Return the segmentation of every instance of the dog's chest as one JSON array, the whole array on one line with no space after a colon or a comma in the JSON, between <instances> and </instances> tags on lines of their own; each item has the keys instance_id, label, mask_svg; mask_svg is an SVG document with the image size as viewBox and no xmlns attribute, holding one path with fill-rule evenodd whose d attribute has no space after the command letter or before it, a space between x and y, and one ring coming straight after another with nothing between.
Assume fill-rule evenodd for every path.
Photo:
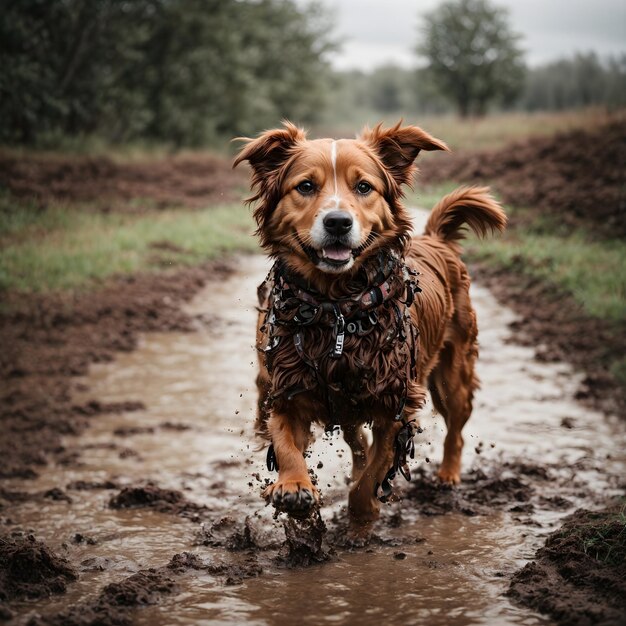
<instances>
[{"instance_id":1,"label":"dog's chest","mask_svg":"<svg viewBox=\"0 0 626 626\"><path fill-rule=\"evenodd\" d=\"M406 392L410 381L414 376L418 350L418 334L407 312L401 311L399 307L391 305L379 308L374 321L362 320L344 322L343 337L339 337L337 325L328 323L296 327L276 324L263 352L271 380L271 396L285 399L303 393L312 394L321 405L334 405L341 414L350 413L351 409L361 412L369 406L380 403L395 407Z\"/></svg>"}]
</instances>

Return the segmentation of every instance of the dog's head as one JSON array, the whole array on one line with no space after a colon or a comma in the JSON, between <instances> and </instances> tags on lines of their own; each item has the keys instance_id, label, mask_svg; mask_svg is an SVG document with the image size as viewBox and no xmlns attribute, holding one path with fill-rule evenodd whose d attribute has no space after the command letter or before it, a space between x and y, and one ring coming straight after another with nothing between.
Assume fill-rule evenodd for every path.
<instances>
[{"instance_id":1,"label":"dog's head","mask_svg":"<svg viewBox=\"0 0 626 626\"><path fill-rule=\"evenodd\" d=\"M403 185L411 182L416 169L414 162L420 150L447 150L446 145L415 126L396 126L384 130L380 124L373 129L365 128L357 139L329 139L307 140L305 132L286 121L283 128L265 132L255 139L247 139L234 164L247 161L251 164L254 196L249 200L258 202L254 213L262 245L272 255L282 258L297 271L309 277L316 273L339 274L355 269L363 259L382 247L400 243L408 236L411 226L409 217L400 202Z\"/></svg>"}]
</instances>

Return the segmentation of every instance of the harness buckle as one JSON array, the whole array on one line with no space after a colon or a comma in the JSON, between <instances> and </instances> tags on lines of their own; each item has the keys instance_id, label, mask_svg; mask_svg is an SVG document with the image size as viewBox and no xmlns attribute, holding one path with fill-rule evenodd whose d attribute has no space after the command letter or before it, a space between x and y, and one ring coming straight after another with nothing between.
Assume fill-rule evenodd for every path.
<instances>
[{"instance_id":1,"label":"harness buckle","mask_svg":"<svg viewBox=\"0 0 626 626\"><path fill-rule=\"evenodd\" d=\"M331 355L332 358L338 358L342 355L345 337L345 320L338 305L334 304L334 311L336 318L335 326L336 334L335 345Z\"/></svg>"}]
</instances>

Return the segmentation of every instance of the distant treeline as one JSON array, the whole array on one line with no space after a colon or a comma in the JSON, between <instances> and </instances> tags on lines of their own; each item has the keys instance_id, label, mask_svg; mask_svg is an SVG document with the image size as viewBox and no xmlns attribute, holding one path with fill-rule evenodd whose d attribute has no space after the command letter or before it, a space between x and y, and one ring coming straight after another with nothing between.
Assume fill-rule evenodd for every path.
<instances>
[{"instance_id":1,"label":"distant treeline","mask_svg":"<svg viewBox=\"0 0 626 626\"><path fill-rule=\"evenodd\" d=\"M626 106L626 55L602 59L594 53L586 53L526 70L523 86L518 97L507 104L507 108L513 110L536 111L540 110L555 111L601 105L613 110ZM427 70L410 70L391 65L379 68L371 72L349 71L335 76L335 88L329 116L337 115L343 119L354 109L378 111L382 114L392 114L404 112L425 113L445 113L453 111L453 105L439 93L431 81Z\"/></svg>"},{"instance_id":2,"label":"distant treeline","mask_svg":"<svg viewBox=\"0 0 626 626\"><path fill-rule=\"evenodd\" d=\"M0 18L0 142L57 146L64 137L98 136L113 144L141 139L183 146L215 145L237 135L251 135L288 117L304 124L352 120L359 109L385 114L450 112L452 106L440 96L426 70L408 70L389 65L371 72L330 72L326 54L334 47L330 22L318 5L305 6L292 0L3 0ZM602 104L614 108L626 106L626 55L603 60L591 52L527 71L522 93L506 107L527 110L556 110Z\"/></svg>"},{"instance_id":3,"label":"distant treeline","mask_svg":"<svg viewBox=\"0 0 626 626\"><path fill-rule=\"evenodd\" d=\"M235 135L252 133L285 117L310 122L321 108L329 69L323 55L330 46L323 14L314 6L302 9L290 0L2 0L0 14L0 141L20 143L54 143L56 137L95 133L115 142L144 138L184 145L208 144Z\"/></svg>"}]
</instances>

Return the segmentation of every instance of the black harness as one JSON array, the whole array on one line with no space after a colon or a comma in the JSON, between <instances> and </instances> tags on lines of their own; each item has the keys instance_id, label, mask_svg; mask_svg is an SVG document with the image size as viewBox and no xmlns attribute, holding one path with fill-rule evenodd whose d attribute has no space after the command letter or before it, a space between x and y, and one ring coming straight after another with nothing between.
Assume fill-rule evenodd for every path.
<instances>
[{"instance_id":1,"label":"black harness","mask_svg":"<svg viewBox=\"0 0 626 626\"><path fill-rule=\"evenodd\" d=\"M303 344L303 328L312 325L327 327L334 339L329 357L335 359L342 357L346 334L363 337L371 333L380 321L377 310L384 305L393 311L394 323L383 340L384 344L410 341L410 374L416 378L415 355L419 333L408 312L417 294L421 292L418 282L418 272L409 268L400 255L380 252L367 273L365 289L347 297L335 300L326 299L299 276L290 272L280 260L276 262L259 288L259 302L267 301L266 315L261 330L266 335L266 343L262 349L268 371L272 372L274 352L279 343L291 335L298 356L314 374L315 386L272 390L267 399L268 407L278 397L284 394L289 400L298 394L319 387L324 397L330 421L324 431L329 434L338 430L333 396L341 391L324 379L317 361L308 357ZM414 420L405 421L404 412L407 395L406 385L395 414L394 421L402 421L402 426L396 434L394 460L382 483L376 486L376 497L386 503L392 491L391 482L399 471L406 480L411 480L407 458L414 458L414 434L421 431ZM270 444L267 454L267 466L270 471L279 470L274 447Z\"/></svg>"}]
</instances>

